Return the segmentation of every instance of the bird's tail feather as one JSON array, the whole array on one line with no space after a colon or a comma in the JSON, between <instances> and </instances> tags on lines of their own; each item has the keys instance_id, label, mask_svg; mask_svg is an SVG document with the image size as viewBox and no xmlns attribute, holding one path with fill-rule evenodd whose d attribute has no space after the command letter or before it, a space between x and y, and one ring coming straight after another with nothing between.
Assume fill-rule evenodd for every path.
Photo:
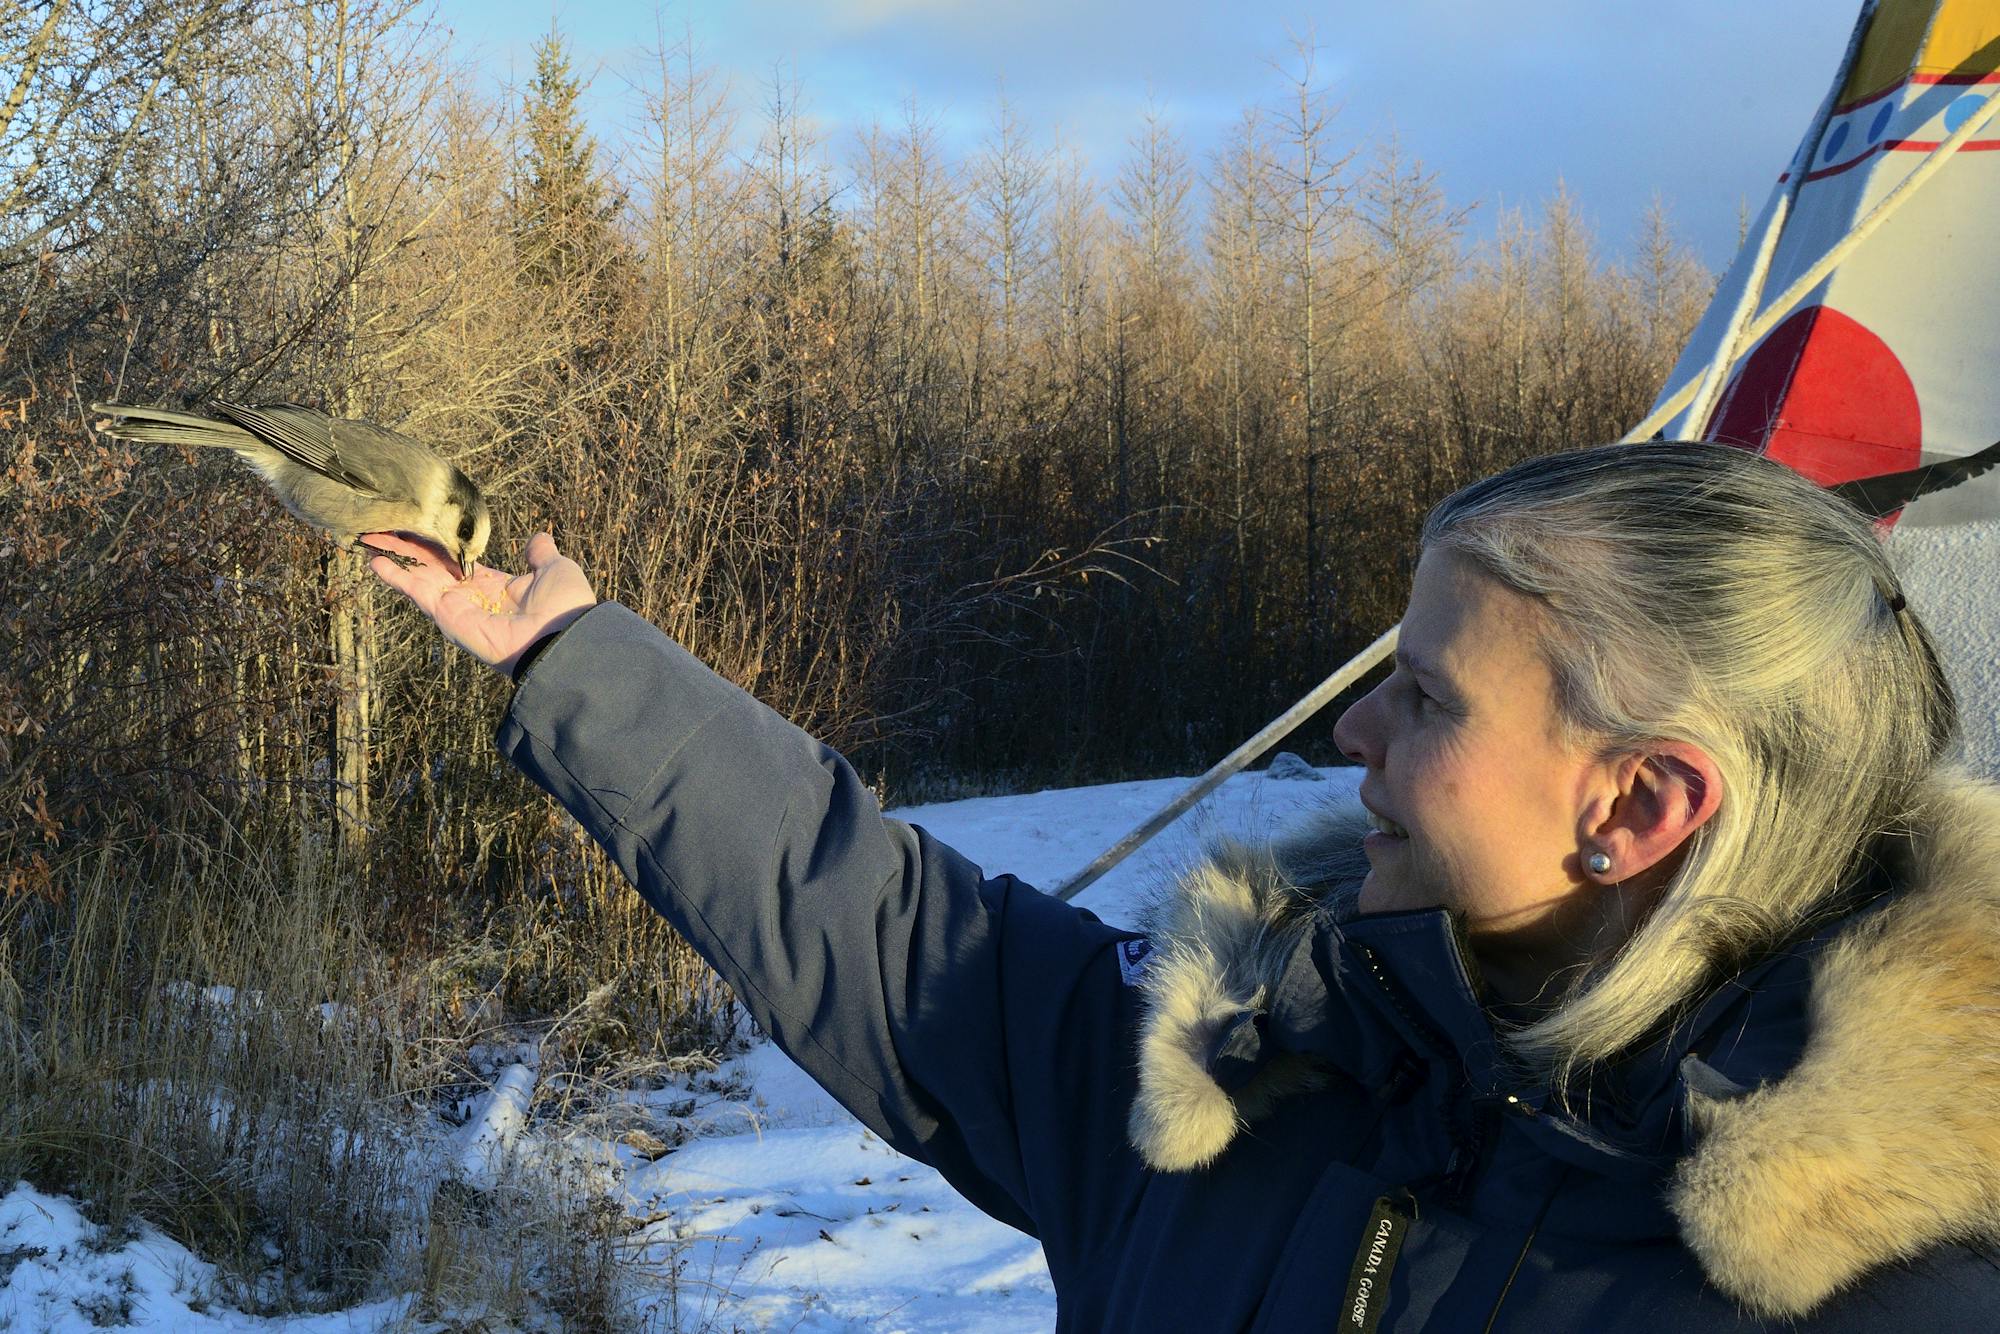
<instances>
[{"instance_id":1,"label":"bird's tail feather","mask_svg":"<svg viewBox=\"0 0 2000 1334\"><path fill-rule=\"evenodd\" d=\"M91 411L112 418L101 430L114 438L144 443L183 444L207 447L240 448L259 443L254 435L234 425L194 414L158 408L94 402Z\"/></svg>"}]
</instances>

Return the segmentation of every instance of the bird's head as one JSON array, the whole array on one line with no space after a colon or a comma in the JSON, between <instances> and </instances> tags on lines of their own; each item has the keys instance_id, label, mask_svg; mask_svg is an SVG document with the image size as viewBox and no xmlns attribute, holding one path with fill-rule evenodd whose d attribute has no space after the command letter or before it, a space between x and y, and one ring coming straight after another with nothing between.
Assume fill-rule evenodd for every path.
<instances>
[{"instance_id":1,"label":"bird's head","mask_svg":"<svg viewBox=\"0 0 2000 1334\"><path fill-rule=\"evenodd\" d=\"M459 565L461 579L469 579L476 562L487 548L491 532L491 516L487 502L469 480L454 470L453 485L446 503L444 516L448 524L449 548Z\"/></svg>"}]
</instances>

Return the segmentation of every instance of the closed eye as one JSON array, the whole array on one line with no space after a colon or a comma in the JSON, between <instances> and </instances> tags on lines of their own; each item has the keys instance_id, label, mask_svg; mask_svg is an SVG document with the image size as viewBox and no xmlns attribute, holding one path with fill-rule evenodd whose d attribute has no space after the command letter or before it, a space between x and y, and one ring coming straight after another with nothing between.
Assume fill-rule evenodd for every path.
<instances>
[{"instance_id":1,"label":"closed eye","mask_svg":"<svg viewBox=\"0 0 2000 1334\"><path fill-rule=\"evenodd\" d=\"M1405 677L1405 687L1409 696L1414 697L1416 707L1420 710L1426 708L1436 711L1449 712L1444 701L1424 690L1417 678L1413 674Z\"/></svg>"}]
</instances>

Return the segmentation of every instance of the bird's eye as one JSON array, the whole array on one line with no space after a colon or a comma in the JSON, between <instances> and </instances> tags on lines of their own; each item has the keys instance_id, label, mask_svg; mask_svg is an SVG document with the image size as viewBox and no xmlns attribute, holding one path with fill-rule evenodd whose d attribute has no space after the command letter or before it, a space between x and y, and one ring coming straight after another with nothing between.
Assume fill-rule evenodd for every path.
<instances>
[{"instance_id":1,"label":"bird's eye","mask_svg":"<svg viewBox=\"0 0 2000 1334\"><path fill-rule=\"evenodd\" d=\"M468 516L464 518L458 528L458 537L461 541L468 542L472 539L475 528L474 520Z\"/></svg>"}]
</instances>

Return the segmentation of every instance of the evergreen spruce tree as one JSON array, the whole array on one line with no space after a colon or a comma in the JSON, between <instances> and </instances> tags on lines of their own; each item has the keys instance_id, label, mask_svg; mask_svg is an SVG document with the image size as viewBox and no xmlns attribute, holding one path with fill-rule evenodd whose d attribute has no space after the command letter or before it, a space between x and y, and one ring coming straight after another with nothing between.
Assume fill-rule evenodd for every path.
<instances>
[{"instance_id":1,"label":"evergreen spruce tree","mask_svg":"<svg viewBox=\"0 0 2000 1334\"><path fill-rule=\"evenodd\" d=\"M535 73L526 93L523 121L524 147L514 198L516 234L525 278L534 283L572 287L578 284L598 285L613 252L611 227L625 200L612 190L596 165L597 144L585 128L579 102L584 85L574 72L561 33L552 26L548 39L537 44Z\"/></svg>"}]
</instances>

